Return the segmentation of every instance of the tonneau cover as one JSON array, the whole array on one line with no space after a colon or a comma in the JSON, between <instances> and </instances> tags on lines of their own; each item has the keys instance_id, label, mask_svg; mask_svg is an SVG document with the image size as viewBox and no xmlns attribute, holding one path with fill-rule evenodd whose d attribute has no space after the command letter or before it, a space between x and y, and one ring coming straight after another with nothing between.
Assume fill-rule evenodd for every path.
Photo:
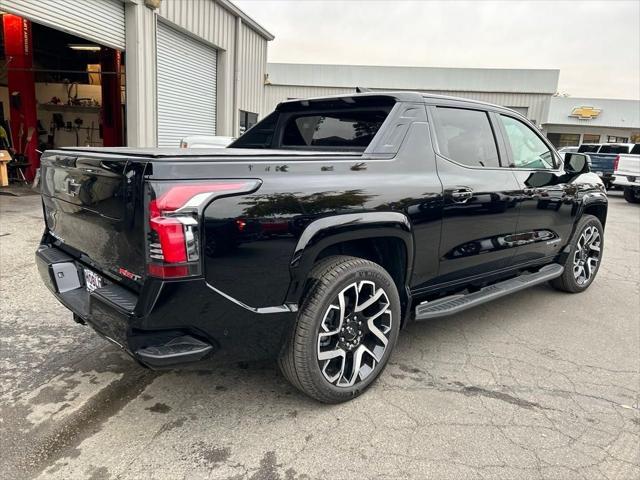
<instances>
[{"instance_id":1,"label":"tonneau cover","mask_svg":"<svg viewBox=\"0 0 640 480\"><path fill-rule=\"evenodd\" d=\"M110 155L117 155L153 158L200 157L293 157L297 156L304 157L332 157L341 156L358 157L363 156L362 152L346 151L330 151L283 149L251 149L229 148L196 148L192 149L178 148L147 148L125 147L69 147L56 150L48 150L47 154L73 155L74 151L79 154L86 153L96 153Z\"/></svg>"}]
</instances>

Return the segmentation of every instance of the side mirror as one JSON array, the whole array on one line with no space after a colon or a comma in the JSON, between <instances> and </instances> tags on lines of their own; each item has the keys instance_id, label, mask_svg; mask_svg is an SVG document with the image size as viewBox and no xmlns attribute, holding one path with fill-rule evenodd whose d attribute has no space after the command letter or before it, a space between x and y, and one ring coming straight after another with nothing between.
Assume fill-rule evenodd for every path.
<instances>
[{"instance_id":1,"label":"side mirror","mask_svg":"<svg viewBox=\"0 0 640 480\"><path fill-rule=\"evenodd\" d=\"M591 162L589 156L584 154L578 153L565 153L564 168L567 173L576 174L581 174L586 173L590 171L590 164Z\"/></svg>"}]
</instances>

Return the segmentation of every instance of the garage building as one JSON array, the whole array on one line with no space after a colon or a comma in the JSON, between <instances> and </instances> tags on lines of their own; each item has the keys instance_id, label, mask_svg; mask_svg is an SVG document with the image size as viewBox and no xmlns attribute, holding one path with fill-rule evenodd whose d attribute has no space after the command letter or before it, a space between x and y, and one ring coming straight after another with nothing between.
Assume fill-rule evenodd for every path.
<instances>
[{"instance_id":1,"label":"garage building","mask_svg":"<svg viewBox=\"0 0 640 480\"><path fill-rule=\"evenodd\" d=\"M544 129L548 137L556 147L574 146L586 143L640 143L640 101L634 100L591 98L553 97L550 104L549 115L544 125Z\"/></svg>"},{"instance_id":2,"label":"garage building","mask_svg":"<svg viewBox=\"0 0 640 480\"><path fill-rule=\"evenodd\" d=\"M462 97L493 103L511 108L519 112L537 124L541 124L548 114L550 98L557 92L559 70L523 69L445 68L422 67L368 66L276 63L268 63L263 114L273 110L278 103L287 99L350 93L358 86L375 90L407 90Z\"/></svg>"},{"instance_id":3,"label":"garage building","mask_svg":"<svg viewBox=\"0 0 640 480\"><path fill-rule=\"evenodd\" d=\"M75 145L114 146L178 146L181 137L188 135L216 135L235 136L256 122L262 107L268 43L273 36L228 0L86 0L73 2L62 0L3 0L0 4L0 103L0 121L5 121L15 148L24 160L27 177L32 177L39 163L36 149Z\"/></svg>"}]
</instances>

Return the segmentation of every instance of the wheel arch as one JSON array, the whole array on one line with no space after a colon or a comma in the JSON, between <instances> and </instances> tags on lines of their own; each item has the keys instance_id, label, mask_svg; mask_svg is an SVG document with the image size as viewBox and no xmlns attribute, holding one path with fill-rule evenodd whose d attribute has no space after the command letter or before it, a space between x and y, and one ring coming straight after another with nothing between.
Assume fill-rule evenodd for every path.
<instances>
[{"instance_id":1,"label":"wheel arch","mask_svg":"<svg viewBox=\"0 0 640 480\"><path fill-rule=\"evenodd\" d=\"M608 208L608 202L606 199L599 196L587 196L584 200L582 212L582 215L588 214L597 217L600 221L603 227L605 226L607 218Z\"/></svg>"},{"instance_id":2,"label":"wheel arch","mask_svg":"<svg viewBox=\"0 0 640 480\"><path fill-rule=\"evenodd\" d=\"M348 255L367 259L379 264L389 272L397 286L401 301L403 315L405 319L411 302L409 284L413 269L414 253L414 241L410 223L405 214L398 212L368 212L356 214L346 214L318 219L307 226L300 237L290 264L291 282L287 297L287 302L299 305L309 285L309 274L318 261L332 255Z\"/></svg>"}]
</instances>

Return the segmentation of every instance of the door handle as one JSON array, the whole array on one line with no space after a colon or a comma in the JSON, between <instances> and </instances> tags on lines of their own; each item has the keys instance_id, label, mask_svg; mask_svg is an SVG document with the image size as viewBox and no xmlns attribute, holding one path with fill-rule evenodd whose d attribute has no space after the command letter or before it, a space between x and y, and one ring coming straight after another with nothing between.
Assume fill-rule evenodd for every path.
<instances>
[{"instance_id":1,"label":"door handle","mask_svg":"<svg viewBox=\"0 0 640 480\"><path fill-rule=\"evenodd\" d=\"M459 203L465 203L473 197L473 191L469 188L465 187L463 188L459 188L451 191L451 197L454 202Z\"/></svg>"}]
</instances>

